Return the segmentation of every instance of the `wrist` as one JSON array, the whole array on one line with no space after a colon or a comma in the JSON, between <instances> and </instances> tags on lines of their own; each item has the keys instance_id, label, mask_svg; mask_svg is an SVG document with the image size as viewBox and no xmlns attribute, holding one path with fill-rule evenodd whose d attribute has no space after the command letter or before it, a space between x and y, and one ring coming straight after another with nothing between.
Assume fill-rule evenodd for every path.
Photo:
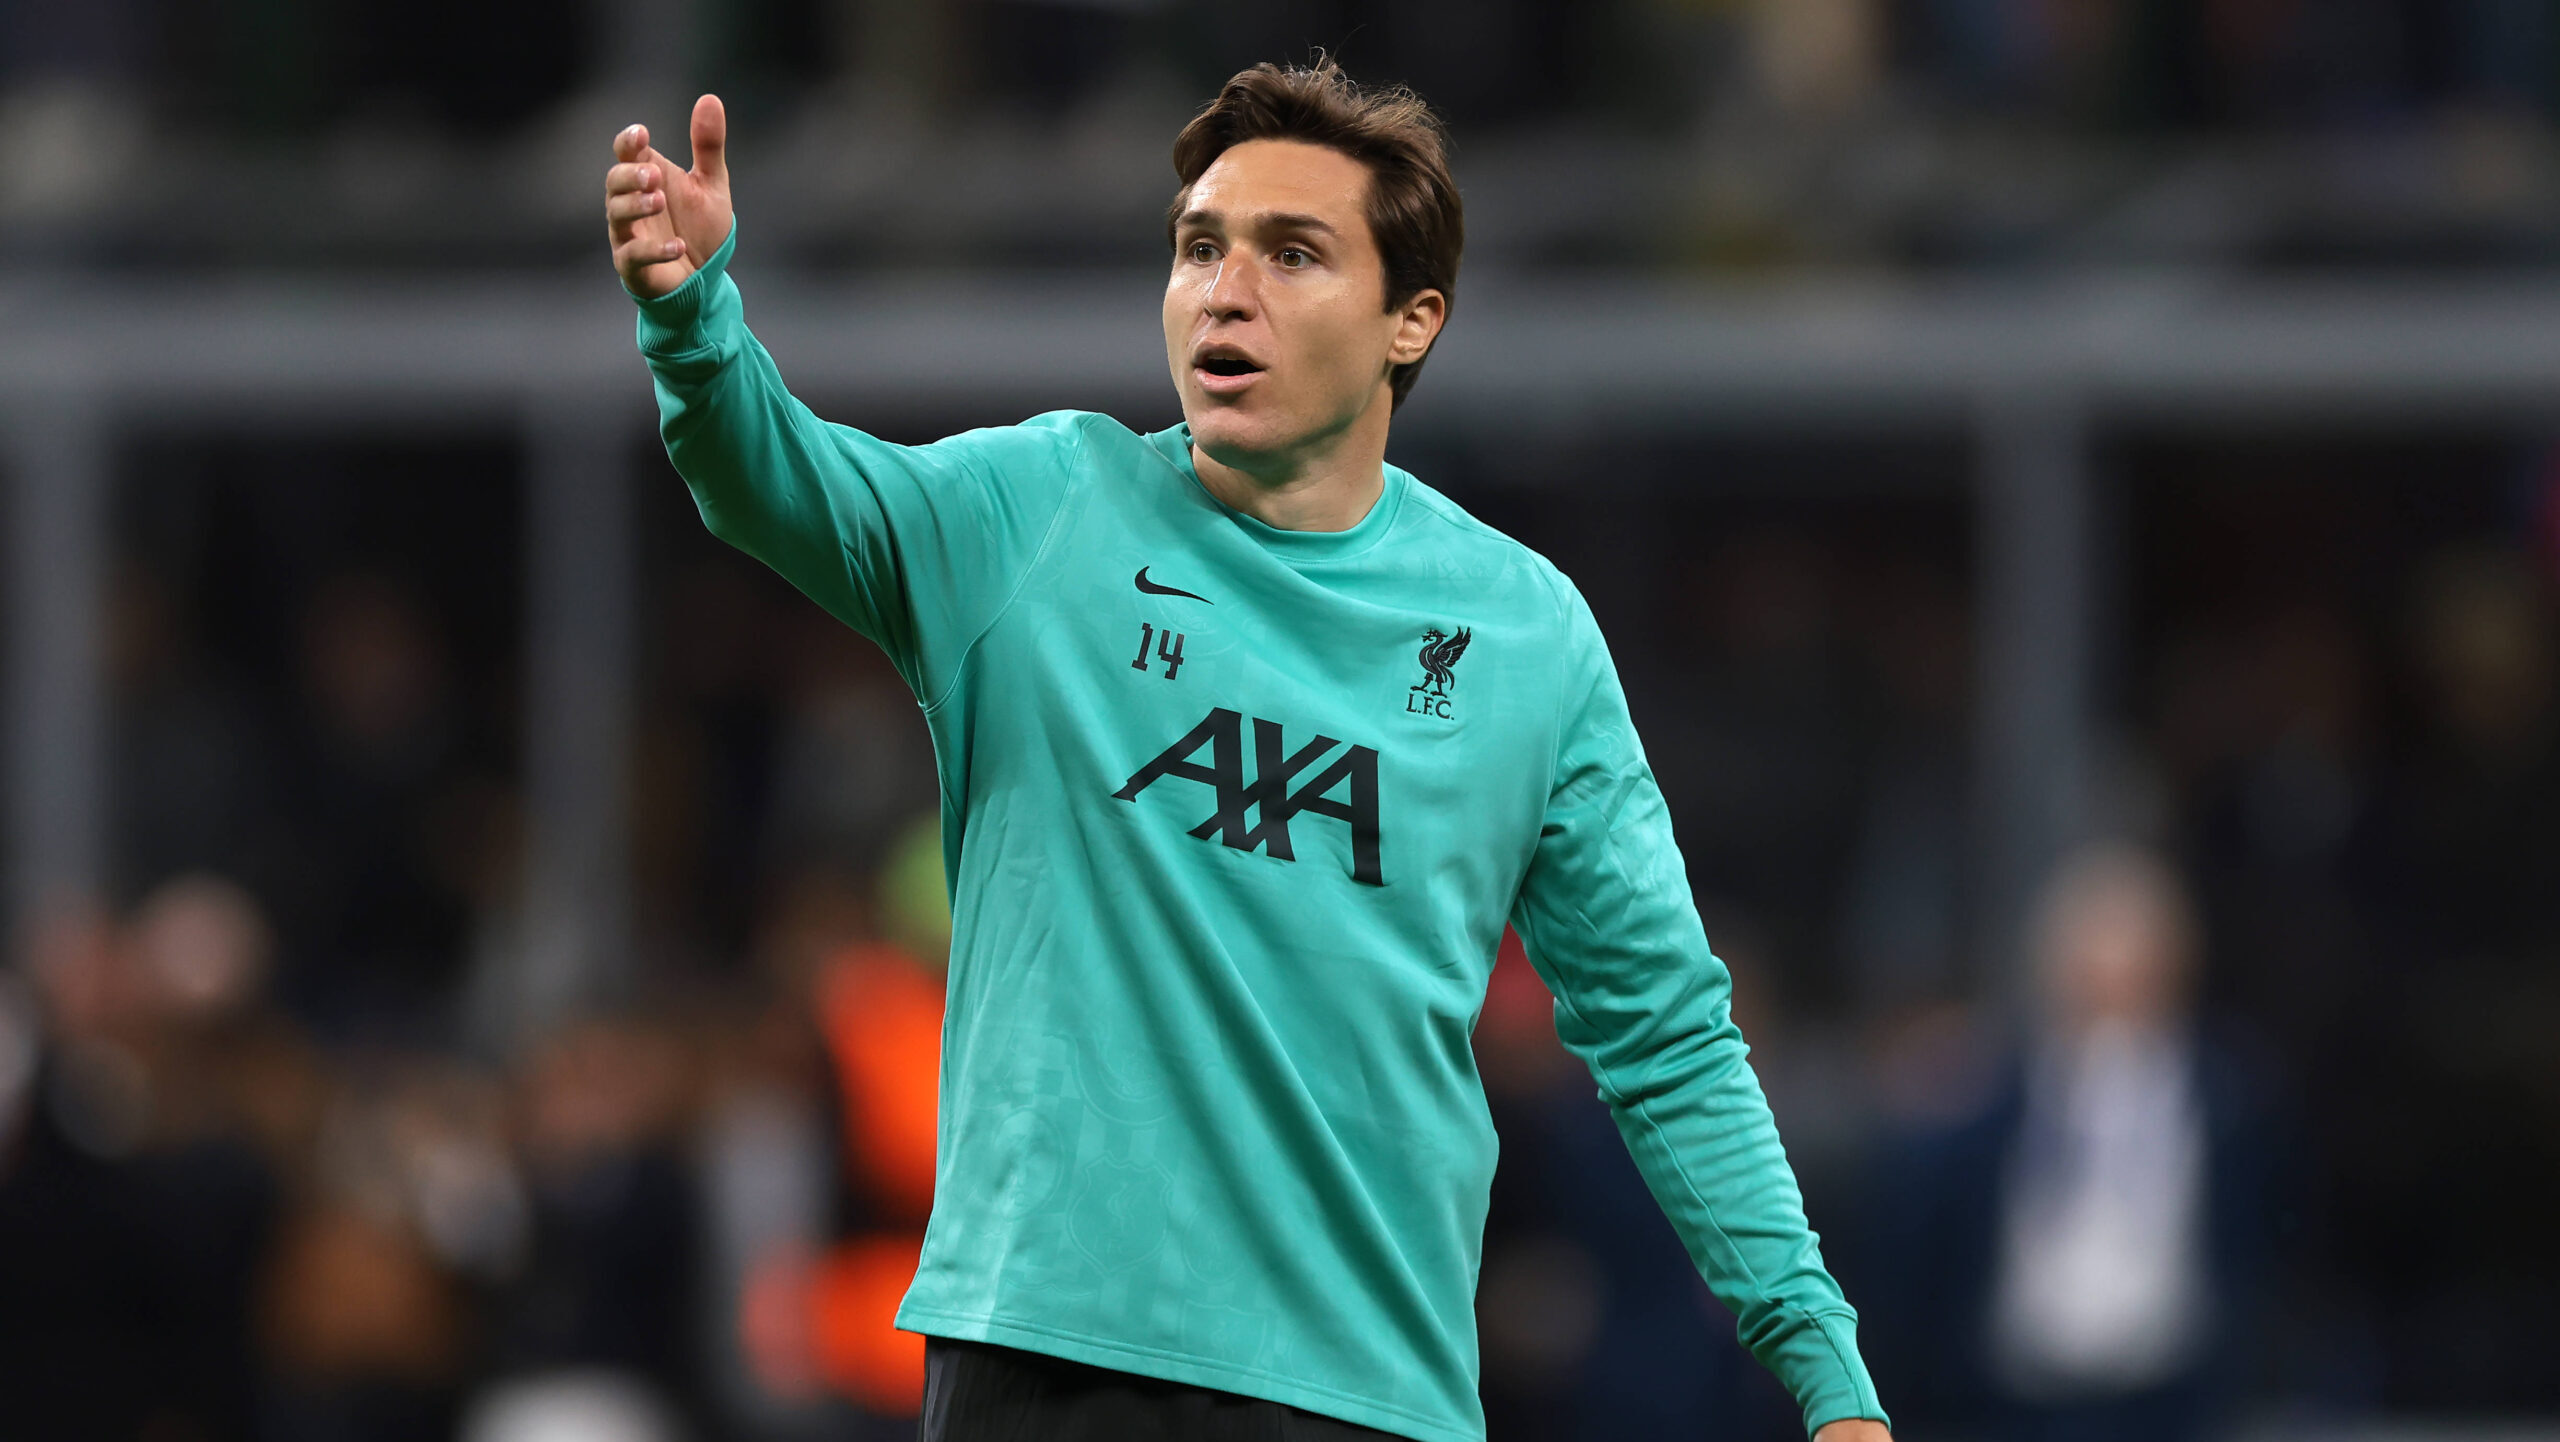
<instances>
[{"instance_id":1,"label":"wrist","mask_svg":"<svg viewBox=\"0 0 2560 1442\"><path fill-rule=\"evenodd\" d=\"M695 268L682 282L659 296L647 296L629 292L640 314L640 347L649 354L670 355L690 352L704 342L700 332L733 252L737 228L734 220L721 244L710 256L698 259Z\"/></svg>"}]
</instances>

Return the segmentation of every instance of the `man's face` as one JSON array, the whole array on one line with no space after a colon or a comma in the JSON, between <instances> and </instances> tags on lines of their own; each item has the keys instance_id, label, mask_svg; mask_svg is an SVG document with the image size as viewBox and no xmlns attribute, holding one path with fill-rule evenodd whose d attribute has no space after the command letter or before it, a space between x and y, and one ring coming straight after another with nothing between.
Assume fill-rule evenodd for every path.
<instances>
[{"instance_id":1,"label":"man's face","mask_svg":"<svg viewBox=\"0 0 2560 1442\"><path fill-rule=\"evenodd\" d=\"M1384 267L1364 214L1370 178L1363 164L1328 147L1288 140L1258 140L1227 149L1195 182L1174 233L1174 255L1163 311L1168 360L1196 444L1213 459L1248 470L1317 449L1371 412L1392 406L1387 377L1392 365L1420 358L1438 327L1442 303L1436 290L1391 312L1386 306Z\"/></svg>"}]
</instances>

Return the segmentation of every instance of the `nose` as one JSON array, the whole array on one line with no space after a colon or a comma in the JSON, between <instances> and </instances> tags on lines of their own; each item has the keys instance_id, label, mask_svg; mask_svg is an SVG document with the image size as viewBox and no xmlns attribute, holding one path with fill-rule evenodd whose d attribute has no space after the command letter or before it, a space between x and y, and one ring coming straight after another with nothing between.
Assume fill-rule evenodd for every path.
<instances>
[{"instance_id":1,"label":"nose","mask_svg":"<svg viewBox=\"0 0 2560 1442\"><path fill-rule=\"evenodd\" d=\"M1258 310L1258 280L1251 258L1242 254L1231 252L1223 258L1203 298L1203 310L1212 321L1249 320Z\"/></svg>"}]
</instances>

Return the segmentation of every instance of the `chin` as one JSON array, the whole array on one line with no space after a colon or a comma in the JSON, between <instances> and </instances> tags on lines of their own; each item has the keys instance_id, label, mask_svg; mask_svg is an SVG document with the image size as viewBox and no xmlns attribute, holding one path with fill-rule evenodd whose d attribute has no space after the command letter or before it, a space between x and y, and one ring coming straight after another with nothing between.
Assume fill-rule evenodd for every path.
<instances>
[{"instance_id":1,"label":"chin","mask_svg":"<svg viewBox=\"0 0 2560 1442\"><path fill-rule=\"evenodd\" d=\"M1266 418L1248 415L1231 408L1209 405L1188 416L1194 445L1222 463L1237 466L1256 458L1276 454L1288 449L1290 438L1278 434L1279 429Z\"/></svg>"}]
</instances>

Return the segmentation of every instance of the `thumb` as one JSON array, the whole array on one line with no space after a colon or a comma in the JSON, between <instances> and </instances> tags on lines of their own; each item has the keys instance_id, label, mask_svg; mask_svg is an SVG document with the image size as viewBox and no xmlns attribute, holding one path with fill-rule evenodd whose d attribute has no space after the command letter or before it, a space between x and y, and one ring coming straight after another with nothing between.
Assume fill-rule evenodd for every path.
<instances>
[{"instance_id":1,"label":"thumb","mask_svg":"<svg viewBox=\"0 0 2560 1442\"><path fill-rule=\"evenodd\" d=\"M717 95L705 94L698 99L692 113L690 127L693 174L703 182L725 187L728 180L725 155L726 127L725 107Z\"/></svg>"}]
</instances>

